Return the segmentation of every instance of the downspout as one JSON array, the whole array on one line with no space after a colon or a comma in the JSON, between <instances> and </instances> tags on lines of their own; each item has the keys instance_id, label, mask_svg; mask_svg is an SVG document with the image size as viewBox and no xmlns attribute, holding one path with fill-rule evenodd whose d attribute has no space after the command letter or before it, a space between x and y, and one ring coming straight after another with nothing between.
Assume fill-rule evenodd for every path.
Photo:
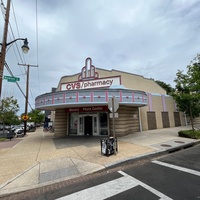
<instances>
[{"instance_id":1,"label":"downspout","mask_svg":"<svg viewBox=\"0 0 200 200\"><path fill-rule=\"evenodd\" d=\"M142 131L142 125L141 118L140 107L138 107L138 111L139 125L139 129L141 133Z\"/></svg>"}]
</instances>

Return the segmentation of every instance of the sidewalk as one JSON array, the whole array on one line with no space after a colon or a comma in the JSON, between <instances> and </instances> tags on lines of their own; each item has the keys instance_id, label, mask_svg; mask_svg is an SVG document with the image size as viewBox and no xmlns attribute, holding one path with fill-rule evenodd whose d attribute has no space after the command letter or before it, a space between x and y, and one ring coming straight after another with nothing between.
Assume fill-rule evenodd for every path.
<instances>
[{"instance_id":1,"label":"sidewalk","mask_svg":"<svg viewBox=\"0 0 200 200\"><path fill-rule=\"evenodd\" d=\"M109 157L101 155L101 144L100 146L101 137L79 137L55 138L53 137L53 133L47 133L43 134L42 128L37 129L36 132L29 133L23 138L15 138L11 141L0 142L0 157L1 161L0 170L0 196L2 195L39 187L64 180L70 179L91 173L117 164L123 162L144 156L171 150L175 148L180 148L184 145L189 145L200 141L196 140L178 137L178 131L192 128L189 126L183 126L179 127L161 129L139 132L126 136L118 138L118 154L109 156Z\"/></svg>"}]
</instances>

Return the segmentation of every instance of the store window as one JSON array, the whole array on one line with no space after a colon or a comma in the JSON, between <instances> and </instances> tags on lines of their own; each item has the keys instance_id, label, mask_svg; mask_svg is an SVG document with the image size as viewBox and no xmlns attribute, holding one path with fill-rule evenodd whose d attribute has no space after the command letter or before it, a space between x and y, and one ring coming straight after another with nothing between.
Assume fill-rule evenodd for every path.
<instances>
[{"instance_id":1,"label":"store window","mask_svg":"<svg viewBox=\"0 0 200 200\"><path fill-rule=\"evenodd\" d=\"M75 135L77 134L78 119L78 113L70 113L70 125L69 130L70 128L69 133Z\"/></svg>"},{"instance_id":2,"label":"store window","mask_svg":"<svg viewBox=\"0 0 200 200\"><path fill-rule=\"evenodd\" d=\"M100 131L100 135L108 135L108 118L107 113L103 112L105 113L99 113L99 119Z\"/></svg>"}]
</instances>

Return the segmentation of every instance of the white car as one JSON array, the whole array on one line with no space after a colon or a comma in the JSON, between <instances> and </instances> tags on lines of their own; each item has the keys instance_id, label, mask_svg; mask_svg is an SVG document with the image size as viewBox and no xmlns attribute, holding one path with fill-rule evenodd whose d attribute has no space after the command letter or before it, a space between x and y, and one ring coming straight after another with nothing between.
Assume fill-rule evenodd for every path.
<instances>
[{"instance_id":1,"label":"white car","mask_svg":"<svg viewBox=\"0 0 200 200\"><path fill-rule=\"evenodd\" d=\"M15 136L18 137L23 137L24 135L24 127L22 126L16 126L12 128L14 131Z\"/></svg>"}]
</instances>

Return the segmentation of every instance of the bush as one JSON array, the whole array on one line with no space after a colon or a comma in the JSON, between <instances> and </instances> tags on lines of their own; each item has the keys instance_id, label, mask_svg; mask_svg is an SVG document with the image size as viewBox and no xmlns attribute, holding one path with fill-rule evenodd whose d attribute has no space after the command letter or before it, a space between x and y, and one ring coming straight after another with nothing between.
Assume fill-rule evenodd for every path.
<instances>
[{"instance_id":1,"label":"bush","mask_svg":"<svg viewBox=\"0 0 200 200\"><path fill-rule=\"evenodd\" d=\"M200 139L200 130L193 130L195 131L191 130L182 130L178 132L178 135L181 137L183 137L195 139Z\"/></svg>"}]
</instances>

